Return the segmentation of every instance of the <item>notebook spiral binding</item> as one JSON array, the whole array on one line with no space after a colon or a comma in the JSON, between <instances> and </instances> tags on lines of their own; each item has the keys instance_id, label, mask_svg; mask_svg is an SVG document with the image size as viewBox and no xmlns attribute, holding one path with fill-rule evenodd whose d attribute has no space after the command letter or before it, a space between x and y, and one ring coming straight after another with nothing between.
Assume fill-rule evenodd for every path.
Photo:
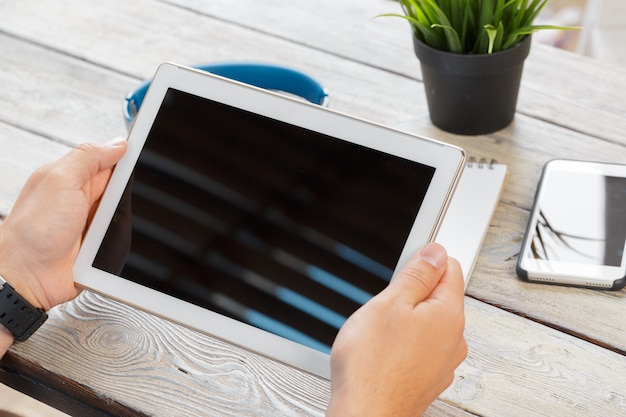
<instances>
[{"instance_id":1,"label":"notebook spiral binding","mask_svg":"<svg viewBox=\"0 0 626 417\"><path fill-rule=\"evenodd\" d=\"M493 165L497 164L497 160L493 159L489 160L487 158L483 158L477 159L474 157L470 157L467 162L467 166L471 168L475 165L480 169L484 168L485 166L489 169L493 169Z\"/></svg>"}]
</instances>

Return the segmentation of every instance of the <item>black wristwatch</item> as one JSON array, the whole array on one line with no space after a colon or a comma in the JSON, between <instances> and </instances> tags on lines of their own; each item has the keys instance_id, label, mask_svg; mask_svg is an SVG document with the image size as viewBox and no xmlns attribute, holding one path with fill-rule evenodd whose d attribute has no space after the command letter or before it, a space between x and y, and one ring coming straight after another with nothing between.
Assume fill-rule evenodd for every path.
<instances>
[{"instance_id":1,"label":"black wristwatch","mask_svg":"<svg viewBox=\"0 0 626 417\"><path fill-rule=\"evenodd\" d=\"M1 275L0 277L0 324L7 328L14 336L15 340L21 342L27 339L47 320L48 316L44 310L34 307L14 290Z\"/></svg>"}]
</instances>

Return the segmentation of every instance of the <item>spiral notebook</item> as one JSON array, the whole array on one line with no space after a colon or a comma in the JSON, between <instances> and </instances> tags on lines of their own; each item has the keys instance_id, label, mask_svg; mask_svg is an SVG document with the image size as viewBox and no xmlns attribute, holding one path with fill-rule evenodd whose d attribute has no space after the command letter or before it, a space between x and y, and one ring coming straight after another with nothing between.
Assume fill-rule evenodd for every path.
<instances>
[{"instance_id":1,"label":"spiral notebook","mask_svg":"<svg viewBox=\"0 0 626 417\"><path fill-rule=\"evenodd\" d=\"M437 236L436 241L445 246L450 256L458 260L462 267L466 288L487 231L501 195L507 174L507 166L483 159L479 160L470 158L458 184Z\"/></svg>"}]
</instances>

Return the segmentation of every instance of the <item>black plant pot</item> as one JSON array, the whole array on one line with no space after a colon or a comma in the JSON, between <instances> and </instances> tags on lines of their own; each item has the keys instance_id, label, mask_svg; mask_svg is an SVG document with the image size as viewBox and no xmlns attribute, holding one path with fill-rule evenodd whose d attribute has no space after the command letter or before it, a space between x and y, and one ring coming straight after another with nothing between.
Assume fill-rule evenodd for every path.
<instances>
[{"instance_id":1,"label":"black plant pot","mask_svg":"<svg viewBox=\"0 0 626 417\"><path fill-rule=\"evenodd\" d=\"M414 50L420 61L431 120L438 127L449 132L467 135L476 135L490 133L506 127L514 117L524 61L529 53L532 38L528 35L522 42L509 49L491 54L457 54L434 49L414 37Z\"/></svg>"}]
</instances>

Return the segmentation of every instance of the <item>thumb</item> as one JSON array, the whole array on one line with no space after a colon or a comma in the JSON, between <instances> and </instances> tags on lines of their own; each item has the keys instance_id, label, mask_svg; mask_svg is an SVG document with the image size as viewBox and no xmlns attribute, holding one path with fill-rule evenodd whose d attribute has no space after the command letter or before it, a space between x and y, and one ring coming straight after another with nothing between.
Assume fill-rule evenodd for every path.
<instances>
[{"instance_id":1,"label":"thumb","mask_svg":"<svg viewBox=\"0 0 626 417\"><path fill-rule=\"evenodd\" d=\"M70 170L72 169L76 170L77 179L83 184L99 172L110 169L116 164L126 151L126 141L122 138L116 138L104 144L86 143L82 143L77 146L64 157L66 165Z\"/></svg>"},{"instance_id":2,"label":"thumb","mask_svg":"<svg viewBox=\"0 0 626 417\"><path fill-rule=\"evenodd\" d=\"M84 158L84 163L88 164L91 175L92 176L101 171L112 168L124 154L127 147L127 143L125 139L121 137L117 137L103 144L84 143L75 148L77 158Z\"/></svg>"},{"instance_id":3,"label":"thumb","mask_svg":"<svg viewBox=\"0 0 626 417\"><path fill-rule=\"evenodd\" d=\"M393 279L386 290L395 293L395 296L405 300L412 305L416 305L427 298L438 284L447 269L448 255L444 247L437 243L429 243L413 255L402 268L394 279Z\"/></svg>"}]
</instances>

